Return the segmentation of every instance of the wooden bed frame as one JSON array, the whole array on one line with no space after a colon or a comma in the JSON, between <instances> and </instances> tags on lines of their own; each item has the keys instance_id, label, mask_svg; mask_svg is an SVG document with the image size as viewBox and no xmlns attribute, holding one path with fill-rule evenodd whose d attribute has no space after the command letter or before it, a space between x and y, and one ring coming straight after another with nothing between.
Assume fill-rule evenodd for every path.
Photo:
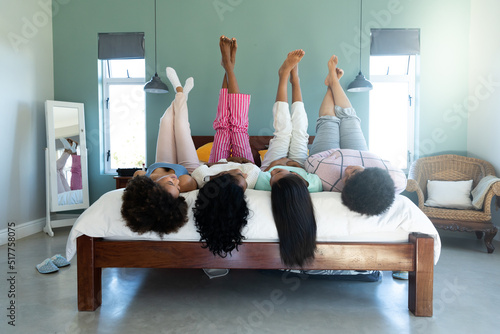
<instances>
[{"instance_id":1,"label":"wooden bed frame","mask_svg":"<svg viewBox=\"0 0 500 334\"><path fill-rule=\"evenodd\" d=\"M81 235L77 240L78 300L78 311L95 311L101 304L102 299L101 278L102 269L111 267L154 268L219 268L242 269L283 269L279 252L279 244L275 242L244 242L233 255L223 258L214 256L198 242L154 241L113 241ZM409 271L408 308L416 316L432 317L433 308L434 239L430 235L411 233L407 243L330 243L320 242L314 261L303 269L368 270L397 271Z\"/></svg>"}]
</instances>

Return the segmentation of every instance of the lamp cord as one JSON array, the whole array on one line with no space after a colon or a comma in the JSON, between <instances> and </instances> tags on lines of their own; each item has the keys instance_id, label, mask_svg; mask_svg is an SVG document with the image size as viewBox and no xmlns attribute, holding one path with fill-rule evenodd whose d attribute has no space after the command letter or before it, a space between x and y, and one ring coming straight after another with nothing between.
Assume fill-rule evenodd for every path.
<instances>
[{"instance_id":1,"label":"lamp cord","mask_svg":"<svg viewBox=\"0 0 500 334\"><path fill-rule=\"evenodd\" d=\"M156 5L157 7L157 1L155 0L154 5L155 3L154 10L154 15L155 35L155 74L157 74L157 21L156 23L157 10Z\"/></svg>"},{"instance_id":2,"label":"lamp cord","mask_svg":"<svg viewBox=\"0 0 500 334\"><path fill-rule=\"evenodd\" d=\"M362 16L363 4L363 0L361 0L360 3L361 3L360 14L360 34L359 51L359 69L361 73L361 45L362 27Z\"/></svg>"}]
</instances>

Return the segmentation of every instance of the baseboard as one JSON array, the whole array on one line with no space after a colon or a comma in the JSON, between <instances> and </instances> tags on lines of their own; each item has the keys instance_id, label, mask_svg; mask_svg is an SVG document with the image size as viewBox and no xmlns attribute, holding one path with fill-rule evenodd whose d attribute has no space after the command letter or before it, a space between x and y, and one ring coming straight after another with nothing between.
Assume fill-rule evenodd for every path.
<instances>
[{"instance_id":1,"label":"baseboard","mask_svg":"<svg viewBox=\"0 0 500 334\"><path fill-rule=\"evenodd\" d=\"M46 219L45 218L41 218L36 220L20 224L15 226L15 236L16 240L35 234L42 231L45 225ZM8 238L8 228L0 230L0 246L7 244Z\"/></svg>"}]
</instances>

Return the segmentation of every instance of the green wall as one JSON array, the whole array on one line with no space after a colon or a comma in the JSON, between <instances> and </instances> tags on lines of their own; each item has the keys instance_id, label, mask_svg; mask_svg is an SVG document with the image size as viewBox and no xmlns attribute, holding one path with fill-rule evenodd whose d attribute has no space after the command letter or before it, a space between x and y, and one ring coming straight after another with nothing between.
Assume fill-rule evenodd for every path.
<instances>
[{"instance_id":1,"label":"green wall","mask_svg":"<svg viewBox=\"0 0 500 334\"><path fill-rule=\"evenodd\" d=\"M309 134L315 134L314 124L325 89L323 82L328 58L335 52L340 58L340 65L345 71L344 86L353 80L359 69L358 43L359 1L306 0L202 0L174 1L158 0L158 73L166 83L165 66L175 67L183 83L189 75L195 78L195 87L189 97L191 127L193 135L213 135L212 127L222 75L218 38L222 34L237 38L239 45L236 70L241 91L252 95L249 131L251 135L272 135L272 109L277 85L277 71L288 51L301 48L307 52L300 65L302 91L309 117ZM456 106L466 99L468 92L468 45L470 0L399 0L364 0L363 17L364 27L402 28L421 28L419 127L420 154L427 155L447 152L466 153L466 117L458 124L456 114L462 112ZM147 78L154 74L154 0L53 0L54 68L55 99L85 103L91 203L106 191L114 189L114 181L111 176L101 174L99 143L99 101L97 59L97 33L102 32L125 32L140 31L146 33ZM175 95L170 93L162 95L147 94L147 164L154 162L158 120ZM363 130L368 137L368 93L348 93L362 121ZM368 75L369 42L363 37L362 69Z\"/></svg>"}]
</instances>

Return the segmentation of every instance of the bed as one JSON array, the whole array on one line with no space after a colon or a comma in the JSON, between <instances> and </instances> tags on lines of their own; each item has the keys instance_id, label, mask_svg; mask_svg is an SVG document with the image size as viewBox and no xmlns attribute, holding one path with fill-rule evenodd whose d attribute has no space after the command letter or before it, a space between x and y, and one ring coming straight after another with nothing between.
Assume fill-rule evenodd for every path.
<instances>
[{"instance_id":1,"label":"bed","mask_svg":"<svg viewBox=\"0 0 500 334\"><path fill-rule=\"evenodd\" d=\"M103 268L215 268L244 269L284 269L280 259L278 237L272 216L269 191L247 190L245 194L251 213L247 225L242 232L246 239L236 252L225 258L217 257L202 247L195 227L191 209L197 196L198 190L183 194L190 207L188 221L178 232L167 235L162 239L153 233L138 235L127 228L120 215L122 188L105 194L85 211L74 224L67 241L66 256L69 261L77 254L78 286L78 310L83 311L95 311L101 304L102 296L101 275ZM441 244L439 236L433 225L423 212L406 197L397 195L394 203L388 211L377 217L366 217L350 211L342 205L339 193L322 192L311 194L316 213L318 249L314 261L302 269L409 271L408 308L416 316L430 317L433 313L433 271L441 253ZM255 163L259 165L262 151L266 149L271 136L249 136ZM213 140L213 136L192 136L197 149Z\"/></svg>"},{"instance_id":2,"label":"bed","mask_svg":"<svg viewBox=\"0 0 500 334\"><path fill-rule=\"evenodd\" d=\"M101 305L101 273L103 268L116 267L151 268L215 268L248 269L282 269L279 253L278 235L272 219L269 191L247 190L246 195L251 215L247 225L242 232L246 239L236 252L225 258L213 256L207 249L202 248L190 209L189 220L177 233L167 235L162 239L153 233L138 235L126 227L120 215L122 188L105 194L83 213L75 223L68 238L66 252L69 261L77 252L78 282L78 310L83 311L93 311ZM386 213L376 217L366 217L350 211L341 204L340 194L323 192L312 194L318 228L318 250L314 261L303 269L368 270L401 270L410 272L408 296L408 307L417 316L432 316L433 282L433 269L439 258L441 246L437 231L425 215L406 197L398 195L394 203ZM189 206L193 206L198 190L184 194Z\"/></svg>"}]
</instances>

